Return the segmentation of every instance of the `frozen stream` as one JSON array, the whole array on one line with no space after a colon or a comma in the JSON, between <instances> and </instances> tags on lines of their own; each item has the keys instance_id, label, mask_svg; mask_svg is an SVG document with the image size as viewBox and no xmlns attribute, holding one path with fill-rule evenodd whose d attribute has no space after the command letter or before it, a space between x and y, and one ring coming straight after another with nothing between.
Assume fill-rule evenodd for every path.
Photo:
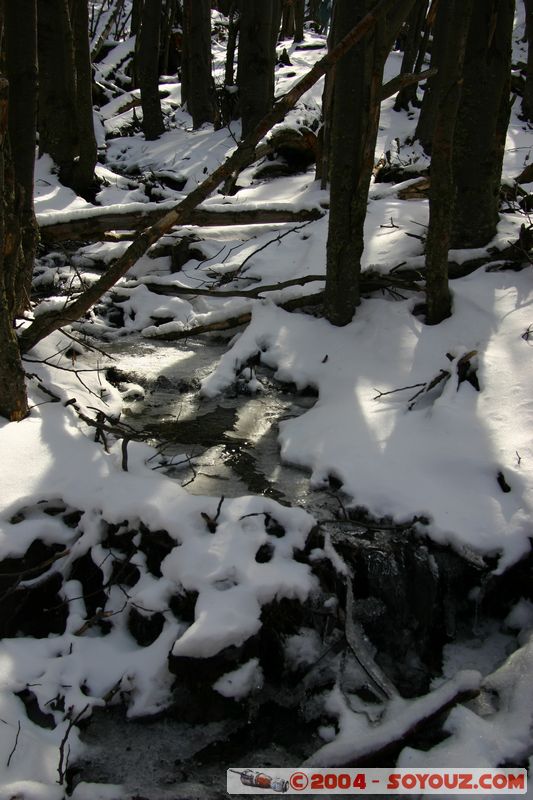
<instances>
[{"instance_id":1,"label":"frozen stream","mask_svg":"<svg viewBox=\"0 0 533 800\"><path fill-rule=\"evenodd\" d=\"M267 495L282 503L301 505L316 516L332 517L339 505L332 493L309 491L309 477L304 471L280 463L277 439L278 423L311 407L316 398L277 384L263 371L257 375L264 389L252 397L238 384L230 394L209 400L199 395L200 381L212 371L228 344L202 340L181 346L140 339L119 340L105 348L116 359L109 375L125 394L124 420L135 429L149 434L151 443L161 445L163 455L170 465L165 471L194 494L229 497L253 493ZM312 726L293 725L293 710L282 711L278 705L261 710L261 720L224 719L206 724L180 720L171 715L143 722L126 721L122 708L95 712L83 738L91 748L76 780L122 784L126 797L155 799L225 798L225 770L231 766L296 766L322 744Z\"/></svg>"}]
</instances>

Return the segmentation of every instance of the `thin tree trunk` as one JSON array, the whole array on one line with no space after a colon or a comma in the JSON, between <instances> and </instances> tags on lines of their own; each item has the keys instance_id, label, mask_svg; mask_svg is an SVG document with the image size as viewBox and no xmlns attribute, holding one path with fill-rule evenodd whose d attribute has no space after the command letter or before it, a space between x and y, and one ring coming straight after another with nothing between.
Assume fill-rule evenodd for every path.
<instances>
[{"instance_id":1,"label":"thin tree trunk","mask_svg":"<svg viewBox=\"0 0 533 800\"><path fill-rule=\"evenodd\" d=\"M291 89L276 102L273 108L258 124L246 140L242 141L233 153L179 204L150 227L143 231L119 259L113 263L105 273L76 299L61 310L54 310L40 315L21 333L19 341L22 352L26 352L42 339L57 329L78 319L107 291L147 252L150 247L175 226L182 224L189 214L225 180L244 164L249 163L250 155L258 143L274 125L280 122L305 92L309 90L330 68L358 42L370 33L384 16L393 16L399 0L378 0L371 10L344 38L336 47L317 62ZM408 12L410 3L400 3L401 11L406 7Z\"/></svg>"},{"instance_id":2,"label":"thin tree trunk","mask_svg":"<svg viewBox=\"0 0 533 800\"><path fill-rule=\"evenodd\" d=\"M88 32L88 0L76 0L72 3L71 22L73 35L76 76L76 117L78 140L78 157L74 166L74 182L77 192L84 196L90 196L94 189L94 172L97 159L97 145L94 128L92 93L92 72L90 46Z\"/></svg>"},{"instance_id":3,"label":"thin tree trunk","mask_svg":"<svg viewBox=\"0 0 533 800\"><path fill-rule=\"evenodd\" d=\"M521 109L522 115L526 120L533 121L533 0L524 0L526 15L526 30L525 30L528 47L527 66L525 86Z\"/></svg>"},{"instance_id":4,"label":"thin tree trunk","mask_svg":"<svg viewBox=\"0 0 533 800\"><path fill-rule=\"evenodd\" d=\"M12 421L19 421L28 414L28 407L24 376L18 344L13 325L13 316L8 299L8 293L5 281L6 277L4 251L6 240L6 211L14 201L14 185L9 175L14 173L10 152L8 131L9 89L8 81L0 74L0 371L2 378L0 382L0 416Z\"/></svg>"},{"instance_id":5,"label":"thin tree trunk","mask_svg":"<svg viewBox=\"0 0 533 800\"><path fill-rule=\"evenodd\" d=\"M425 91L415 134L415 138L419 140L427 154L431 153L432 143L432 135L440 99L444 78L447 60L446 42L447 38L446 30L449 23L450 9L448 0L437 0L437 11L433 29L433 37L430 66L437 70L435 76L428 81Z\"/></svg>"},{"instance_id":6,"label":"thin tree trunk","mask_svg":"<svg viewBox=\"0 0 533 800\"><path fill-rule=\"evenodd\" d=\"M210 0L184 0L183 11L184 44L182 56L182 103L186 103L187 108L193 119L193 127L196 129L206 122L213 123L215 119L214 85L212 73L211 34L211 5Z\"/></svg>"},{"instance_id":7,"label":"thin tree trunk","mask_svg":"<svg viewBox=\"0 0 533 800\"><path fill-rule=\"evenodd\" d=\"M140 31L137 38L137 45L135 53L136 69L141 95L141 102L143 114L142 127L146 140L156 140L165 131L159 94L159 46L162 0L145 0L144 5Z\"/></svg>"},{"instance_id":8,"label":"thin tree trunk","mask_svg":"<svg viewBox=\"0 0 533 800\"><path fill-rule=\"evenodd\" d=\"M160 47L159 70L160 74L169 74L169 62L170 46L173 28L175 23L176 14L177 0L165 0L164 4L163 19L160 37Z\"/></svg>"},{"instance_id":9,"label":"thin tree trunk","mask_svg":"<svg viewBox=\"0 0 533 800\"><path fill-rule=\"evenodd\" d=\"M457 194L455 202L452 226L452 248L483 247L496 235L503 156L510 112L510 90L512 35L514 16L514 0L474 0L469 34L466 48L461 99L454 139L454 178Z\"/></svg>"},{"instance_id":10,"label":"thin tree trunk","mask_svg":"<svg viewBox=\"0 0 533 800\"><path fill-rule=\"evenodd\" d=\"M428 324L437 324L451 315L451 299L448 282L448 258L455 197L455 190L452 167L454 136L461 95L462 74L466 43L473 0L448 0L447 4L440 7L437 17L446 15L445 24L439 29L444 56L440 61L441 81L432 139L431 180L429 198L429 223L426 247L426 291L427 311L426 320Z\"/></svg>"},{"instance_id":11,"label":"thin tree trunk","mask_svg":"<svg viewBox=\"0 0 533 800\"><path fill-rule=\"evenodd\" d=\"M33 206L34 170L36 135L37 89L37 55L36 0L19 0L15 3L8 2L5 6L5 65L10 87L9 120L9 133L14 181L14 213L10 218L9 235L11 253L5 255L5 282L10 288L7 300L11 319L29 307L31 283L38 233Z\"/></svg>"},{"instance_id":12,"label":"thin tree trunk","mask_svg":"<svg viewBox=\"0 0 533 800\"><path fill-rule=\"evenodd\" d=\"M280 38L282 40L293 37L295 32L295 10L294 6L295 0L282 0L282 14Z\"/></svg>"},{"instance_id":13,"label":"thin tree trunk","mask_svg":"<svg viewBox=\"0 0 533 800\"><path fill-rule=\"evenodd\" d=\"M427 7L427 0L417 0L407 21L408 27L401 68L401 74L409 73L413 72L420 46L420 38L425 19ZM417 98L417 84L413 84L400 90L398 93L394 106L394 111L409 110L410 105L419 106L420 104Z\"/></svg>"}]
</instances>

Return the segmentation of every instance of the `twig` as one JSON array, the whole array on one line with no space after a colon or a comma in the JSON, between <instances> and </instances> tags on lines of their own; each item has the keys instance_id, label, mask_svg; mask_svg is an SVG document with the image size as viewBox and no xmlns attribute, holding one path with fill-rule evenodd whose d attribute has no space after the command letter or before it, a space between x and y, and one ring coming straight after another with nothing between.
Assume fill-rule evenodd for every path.
<instances>
[{"instance_id":1,"label":"twig","mask_svg":"<svg viewBox=\"0 0 533 800\"><path fill-rule=\"evenodd\" d=\"M426 387L426 382L422 383L418 383L413 385L406 386L391 390L383 392L374 387L373 388L377 393L373 399L376 400L380 399L381 397L396 393L410 389L422 387Z\"/></svg>"},{"instance_id":2,"label":"twig","mask_svg":"<svg viewBox=\"0 0 533 800\"><path fill-rule=\"evenodd\" d=\"M73 718L69 718L69 722L64 736L60 744L59 751L60 755L58 767L59 780L56 782L60 785L63 785L68 764L68 760L70 752L70 747L65 760L65 748L71 731L74 726L82 717L89 707L89 703ZM73 709L71 707L70 712L71 713Z\"/></svg>"},{"instance_id":3,"label":"twig","mask_svg":"<svg viewBox=\"0 0 533 800\"><path fill-rule=\"evenodd\" d=\"M16 750L18 743L20 733L21 729L21 723L19 719L18 724L17 731L14 745L9 755L6 766L9 768L12 757L14 754Z\"/></svg>"}]
</instances>

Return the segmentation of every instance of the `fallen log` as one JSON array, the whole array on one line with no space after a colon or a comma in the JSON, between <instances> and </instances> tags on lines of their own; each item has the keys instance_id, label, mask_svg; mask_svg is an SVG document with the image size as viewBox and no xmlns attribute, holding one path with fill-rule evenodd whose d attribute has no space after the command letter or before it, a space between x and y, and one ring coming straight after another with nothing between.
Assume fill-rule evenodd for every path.
<instances>
[{"instance_id":1,"label":"fallen log","mask_svg":"<svg viewBox=\"0 0 533 800\"><path fill-rule=\"evenodd\" d=\"M250 322L252 315L251 311L245 311L238 315L185 329L175 330L153 334L148 338L165 341L177 341L187 339L191 337L203 334L228 330L244 325ZM280 307L287 311L291 311L300 308L322 304L324 297L324 292L322 291L317 293L292 299L280 304Z\"/></svg>"},{"instance_id":2,"label":"fallen log","mask_svg":"<svg viewBox=\"0 0 533 800\"><path fill-rule=\"evenodd\" d=\"M95 209L95 213L82 218L49 224L45 222L40 225L41 240L46 243L54 243L68 240L88 242L101 240L110 231L139 231L160 219L162 211L158 208L110 213L103 212L99 209ZM214 226L232 226L258 224L293 223L317 220L323 216L325 212L318 209L302 209L297 211L272 209L241 209L229 207L227 211L215 211L207 209L194 209L181 221L179 225Z\"/></svg>"}]
</instances>

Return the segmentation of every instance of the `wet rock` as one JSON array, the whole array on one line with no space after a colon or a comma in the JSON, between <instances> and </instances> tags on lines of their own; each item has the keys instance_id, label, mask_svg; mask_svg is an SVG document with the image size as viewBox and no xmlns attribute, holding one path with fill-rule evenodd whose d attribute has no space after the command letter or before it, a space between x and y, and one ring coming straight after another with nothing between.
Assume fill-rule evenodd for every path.
<instances>
[{"instance_id":1,"label":"wet rock","mask_svg":"<svg viewBox=\"0 0 533 800\"><path fill-rule=\"evenodd\" d=\"M55 573L41 579L30 586L6 591L0 601L0 638L21 635L32 636L36 638L45 638L52 633L63 634L65 630L68 613L67 605L59 593L61 589L63 580L61 575Z\"/></svg>"},{"instance_id":2,"label":"wet rock","mask_svg":"<svg viewBox=\"0 0 533 800\"><path fill-rule=\"evenodd\" d=\"M94 563L90 552L88 552L73 562L68 579L79 581L83 588L83 597L88 617L93 617L99 609L104 608L107 600L107 596L104 590L104 578L102 570Z\"/></svg>"},{"instance_id":3,"label":"wet rock","mask_svg":"<svg viewBox=\"0 0 533 800\"><path fill-rule=\"evenodd\" d=\"M150 645L158 638L162 631L164 626L164 615L159 612L152 614L143 613L135 607L131 607L128 617L128 629L133 637L139 645L145 647Z\"/></svg>"},{"instance_id":4,"label":"wet rock","mask_svg":"<svg viewBox=\"0 0 533 800\"><path fill-rule=\"evenodd\" d=\"M176 541L170 535L167 531L163 530L152 531L141 523L140 527L141 537L139 545L139 549L146 555L146 563L147 567L152 574L157 577L161 577L161 563L177 545Z\"/></svg>"}]
</instances>

